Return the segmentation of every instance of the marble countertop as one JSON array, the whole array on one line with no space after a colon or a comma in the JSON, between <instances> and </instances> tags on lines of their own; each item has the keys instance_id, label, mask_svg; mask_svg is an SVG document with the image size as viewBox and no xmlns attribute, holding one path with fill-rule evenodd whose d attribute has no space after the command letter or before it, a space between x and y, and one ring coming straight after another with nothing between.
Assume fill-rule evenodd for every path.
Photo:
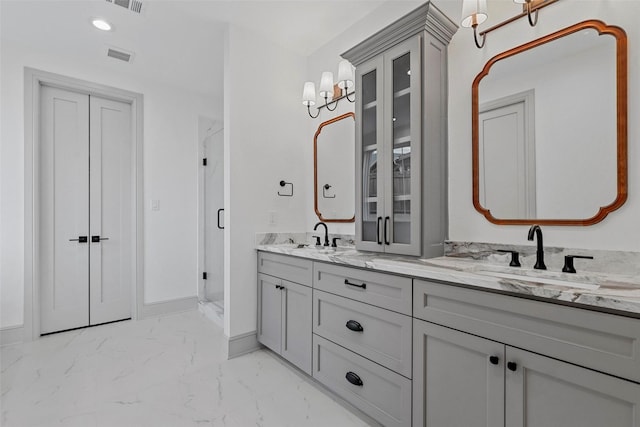
<instances>
[{"instance_id":1,"label":"marble countertop","mask_svg":"<svg viewBox=\"0 0 640 427\"><path fill-rule=\"evenodd\" d=\"M606 274L602 273L574 274L511 267L490 262L449 256L427 259L358 251L353 248L340 247L335 250L288 244L258 245L257 250L294 256L313 260L386 272L420 278L442 281L475 288L544 300L623 315L640 318L640 276Z\"/></svg>"}]
</instances>

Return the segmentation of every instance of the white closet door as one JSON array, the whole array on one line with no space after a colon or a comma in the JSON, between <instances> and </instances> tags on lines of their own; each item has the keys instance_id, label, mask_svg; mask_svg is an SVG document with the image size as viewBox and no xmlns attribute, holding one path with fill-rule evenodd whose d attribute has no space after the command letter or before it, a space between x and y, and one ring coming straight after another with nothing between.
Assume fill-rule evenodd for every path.
<instances>
[{"instance_id":1,"label":"white closet door","mask_svg":"<svg viewBox=\"0 0 640 427\"><path fill-rule=\"evenodd\" d=\"M131 112L130 104L90 96L90 103L90 282L90 325L131 318L132 266L132 255L134 250L133 207L133 198L132 185L134 181L132 163Z\"/></svg>"},{"instance_id":2,"label":"white closet door","mask_svg":"<svg viewBox=\"0 0 640 427\"><path fill-rule=\"evenodd\" d=\"M42 334L85 326L89 324L89 243L78 241L82 235L86 239L89 234L89 181L88 177L89 137L89 96L49 87L42 87L40 111L39 184L39 219L38 226L39 244L37 248L40 266L39 281Z\"/></svg>"}]
</instances>

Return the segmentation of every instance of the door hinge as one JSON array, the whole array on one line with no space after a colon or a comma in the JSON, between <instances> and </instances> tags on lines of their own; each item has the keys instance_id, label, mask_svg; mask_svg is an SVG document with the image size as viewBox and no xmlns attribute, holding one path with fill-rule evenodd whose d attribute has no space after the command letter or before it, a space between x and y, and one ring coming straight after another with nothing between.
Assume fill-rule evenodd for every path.
<instances>
[{"instance_id":1,"label":"door hinge","mask_svg":"<svg viewBox=\"0 0 640 427\"><path fill-rule=\"evenodd\" d=\"M203 280L207 280L207 272L203 272L202 277Z\"/></svg>"},{"instance_id":2,"label":"door hinge","mask_svg":"<svg viewBox=\"0 0 640 427\"><path fill-rule=\"evenodd\" d=\"M206 166L207 164L207 158L203 158L202 162L203 166Z\"/></svg>"}]
</instances>

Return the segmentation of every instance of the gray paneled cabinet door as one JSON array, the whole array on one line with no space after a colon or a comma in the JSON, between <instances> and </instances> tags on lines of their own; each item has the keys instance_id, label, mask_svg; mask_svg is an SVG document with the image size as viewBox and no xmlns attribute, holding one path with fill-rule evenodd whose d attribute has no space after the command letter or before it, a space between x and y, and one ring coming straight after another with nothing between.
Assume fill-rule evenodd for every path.
<instances>
[{"instance_id":1,"label":"gray paneled cabinet door","mask_svg":"<svg viewBox=\"0 0 640 427\"><path fill-rule=\"evenodd\" d=\"M640 384L625 380L509 346L493 341L423 321L414 318L413 427L458 427L462 426L511 427L640 427Z\"/></svg>"},{"instance_id":2,"label":"gray paneled cabinet door","mask_svg":"<svg viewBox=\"0 0 640 427\"><path fill-rule=\"evenodd\" d=\"M356 70L357 112L356 117L357 187L356 232L358 249L412 255L421 255L421 150L422 146L421 125L421 36L415 36L397 45L365 63L358 66Z\"/></svg>"},{"instance_id":3,"label":"gray paneled cabinet door","mask_svg":"<svg viewBox=\"0 0 640 427\"><path fill-rule=\"evenodd\" d=\"M263 274L258 273L258 341L286 359L311 376L312 326L312 288Z\"/></svg>"},{"instance_id":4,"label":"gray paneled cabinet door","mask_svg":"<svg viewBox=\"0 0 640 427\"><path fill-rule=\"evenodd\" d=\"M640 427L640 384L635 383L518 349L506 346L507 361L511 363L506 371L505 381L506 393L506 427Z\"/></svg>"},{"instance_id":5,"label":"gray paneled cabinet door","mask_svg":"<svg viewBox=\"0 0 640 427\"><path fill-rule=\"evenodd\" d=\"M504 425L504 345L499 343L419 320L414 319L413 422L413 427L498 427Z\"/></svg>"},{"instance_id":6,"label":"gray paneled cabinet door","mask_svg":"<svg viewBox=\"0 0 640 427\"><path fill-rule=\"evenodd\" d=\"M292 282L282 281L282 299L282 314L281 355L285 358L311 376L312 364L312 288L300 285Z\"/></svg>"},{"instance_id":7,"label":"gray paneled cabinet door","mask_svg":"<svg viewBox=\"0 0 640 427\"><path fill-rule=\"evenodd\" d=\"M264 274L258 274L258 341L267 347L279 354L281 350L282 324L282 311L281 280Z\"/></svg>"}]
</instances>

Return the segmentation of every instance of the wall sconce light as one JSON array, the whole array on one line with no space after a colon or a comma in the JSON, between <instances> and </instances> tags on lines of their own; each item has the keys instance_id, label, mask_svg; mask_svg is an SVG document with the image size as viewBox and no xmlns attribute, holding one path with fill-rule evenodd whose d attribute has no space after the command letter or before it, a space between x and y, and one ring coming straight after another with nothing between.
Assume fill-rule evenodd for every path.
<instances>
[{"instance_id":1,"label":"wall sconce light","mask_svg":"<svg viewBox=\"0 0 640 427\"><path fill-rule=\"evenodd\" d=\"M533 4L532 0L514 0L515 3L521 4L525 4L525 6L529 23L531 27L534 27L537 23L538 17L538 13L539 9L537 7L535 10L535 17L536 18L532 19L532 13Z\"/></svg>"},{"instance_id":2,"label":"wall sconce light","mask_svg":"<svg viewBox=\"0 0 640 427\"><path fill-rule=\"evenodd\" d=\"M488 17L487 6L487 0L463 0L461 27L473 28L474 32L474 40L477 47L482 49L486 40L486 35L490 32L521 18L527 15L530 26L534 27L538 23L538 10L560 0L512 0L518 4L523 4L523 12L488 29L478 33L477 30L478 25L485 21ZM479 42L479 35L481 39Z\"/></svg>"},{"instance_id":3,"label":"wall sconce light","mask_svg":"<svg viewBox=\"0 0 640 427\"><path fill-rule=\"evenodd\" d=\"M481 49L484 45L486 40L486 33L483 35L481 44L478 40L477 26L482 23L488 18L487 7L487 0L464 0L463 5L461 26L466 28L473 27L474 35L474 40L477 47Z\"/></svg>"},{"instance_id":4,"label":"wall sconce light","mask_svg":"<svg viewBox=\"0 0 640 427\"><path fill-rule=\"evenodd\" d=\"M355 102L355 96L352 100L348 95L353 95L354 91L348 92L354 85L353 68L350 62L346 60L342 60L339 64L337 90L334 84L333 72L322 72L318 95L324 99L324 104L317 108L317 113L313 116L309 107L316 105L316 97L315 84L312 82L304 82L302 102L307 107L309 116L316 119L320 113L320 109L325 108L329 111L334 111L337 107L338 101L344 97L350 102ZM336 93L341 94L334 99ZM334 104L333 108L329 107Z\"/></svg>"}]
</instances>

